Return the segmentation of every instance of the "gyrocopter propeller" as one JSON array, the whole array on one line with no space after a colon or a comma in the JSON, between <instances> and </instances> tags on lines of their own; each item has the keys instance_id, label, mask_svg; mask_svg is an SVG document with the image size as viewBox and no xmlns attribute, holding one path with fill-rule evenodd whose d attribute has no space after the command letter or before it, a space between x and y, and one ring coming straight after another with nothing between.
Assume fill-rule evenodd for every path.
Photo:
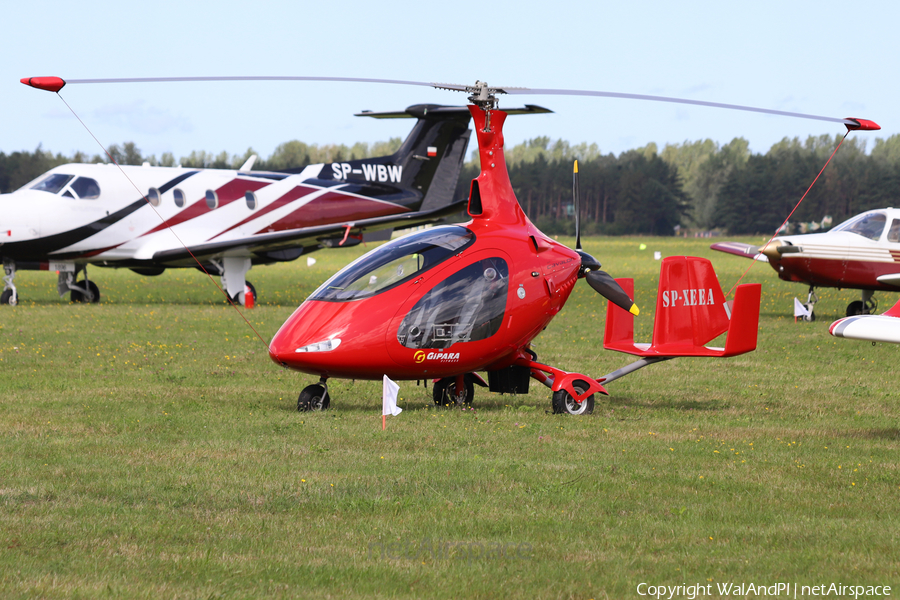
<instances>
[{"instance_id":1,"label":"gyrocopter propeller","mask_svg":"<svg viewBox=\"0 0 900 600\"><path fill-rule=\"evenodd\" d=\"M22 83L57 93L67 83L108 83L265 80L379 83L424 86L467 93L478 141L481 172L471 183L467 209L471 220L464 224L440 226L402 236L376 248L337 272L304 301L276 333L268 347L271 359L284 367L319 376L319 382L304 389L298 399L298 410L325 409L331 404L326 381L331 378L415 380L432 379L435 404L471 404L476 384L498 393L527 393L531 378L551 388L554 413L585 414L593 410L595 393L607 394L603 384L652 363L677 357L728 357L751 351L756 348L760 293L759 283L737 286L733 303L727 303L709 260L692 257L668 257L662 261L652 343L633 342L633 319L639 312L631 297L633 281L613 279L581 246L579 211L576 206L576 249L571 249L542 233L526 216L515 197L505 164L503 127L507 113L497 108L497 95L578 95L671 102L836 122L852 130L878 129L875 123L862 119L843 119L685 99L597 91L492 87L478 80L473 86L397 80L303 76L299 77L195 77L68 80L50 77L26 78ZM639 360L602 378L569 372L538 362L530 343L561 310L580 277L609 302L603 346L638 356ZM727 334L724 349L705 346L721 334ZM573 176L573 196L578 203L577 162Z\"/></svg>"}]
</instances>

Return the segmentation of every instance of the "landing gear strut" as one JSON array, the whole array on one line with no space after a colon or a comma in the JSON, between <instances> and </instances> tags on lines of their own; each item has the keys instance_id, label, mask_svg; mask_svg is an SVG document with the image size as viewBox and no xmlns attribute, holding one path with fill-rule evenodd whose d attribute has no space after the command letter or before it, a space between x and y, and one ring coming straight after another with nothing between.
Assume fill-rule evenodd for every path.
<instances>
[{"instance_id":1,"label":"landing gear strut","mask_svg":"<svg viewBox=\"0 0 900 600\"><path fill-rule=\"evenodd\" d=\"M810 322L815 321L815 315L814 311L815 305L819 300L815 292L814 286L810 286L808 294L807 302L805 306L808 311L808 316L803 316L803 319Z\"/></svg>"},{"instance_id":2,"label":"landing gear strut","mask_svg":"<svg viewBox=\"0 0 900 600\"><path fill-rule=\"evenodd\" d=\"M246 306L248 305L246 295L248 291L253 295L253 301L256 301L256 291L254 287L246 281L245 277L252 265L250 258L234 257L224 257L220 260L215 260L211 261L218 271L221 276L222 287L235 304Z\"/></svg>"}]
</instances>

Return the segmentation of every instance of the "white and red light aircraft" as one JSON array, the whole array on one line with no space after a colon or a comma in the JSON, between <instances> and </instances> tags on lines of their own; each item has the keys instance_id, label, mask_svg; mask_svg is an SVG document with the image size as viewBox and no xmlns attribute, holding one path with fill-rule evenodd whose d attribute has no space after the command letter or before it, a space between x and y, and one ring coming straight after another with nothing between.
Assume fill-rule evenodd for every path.
<instances>
[{"instance_id":1,"label":"white and red light aircraft","mask_svg":"<svg viewBox=\"0 0 900 600\"><path fill-rule=\"evenodd\" d=\"M806 307L810 313L808 320L815 320L814 306L818 299L815 293L815 287L861 289L861 299L850 303L846 310L847 317L872 313L877 306L872 294L876 291L900 291L900 208L886 208L860 213L827 232L776 237L763 247L737 242L724 242L712 244L712 249L769 263L782 280L807 284L809 289Z\"/></svg>"},{"instance_id":2,"label":"white and red light aircraft","mask_svg":"<svg viewBox=\"0 0 900 600\"><path fill-rule=\"evenodd\" d=\"M158 275L168 268L203 267L208 273L222 276L223 289L236 301L245 305L247 293L257 293L244 279L251 266L292 260L319 248L358 244L362 239L389 239L391 229L428 223L460 211L465 203L452 201L470 135L468 108L417 104L401 112L365 113L358 115L380 118L414 118L418 120L397 152L390 156L313 165L291 172L252 171L253 157L238 170L75 164L58 166L12 193L0 195L0 249L5 275L0 303L14 305L20 300L14 281L17 270L47 270L59 272L58 289L61 296L69 292L74 302L98 302L101 295L95 282L87 278L87 265L128 268L142 275ZM515 114L551 112L538 106L511 110Z\"/></svg>"}]
</instances>

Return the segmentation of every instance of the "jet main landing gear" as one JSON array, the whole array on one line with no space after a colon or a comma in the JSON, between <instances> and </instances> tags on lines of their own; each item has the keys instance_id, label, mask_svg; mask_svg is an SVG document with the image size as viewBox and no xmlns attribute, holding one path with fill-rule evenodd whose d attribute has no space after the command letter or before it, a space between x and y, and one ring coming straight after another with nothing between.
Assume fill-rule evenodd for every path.
<instances>
[{"instance_id":1,"label":"jet main landing gear","mask_svg":"<svg viewBox=\"0 0 900 600\"><path fill-rule=\"evenodd\" d=\"M77 267L73 270L69 271L60 271L57 289L60 296L70 293L70 301L74 303L99 303L100 299L100 292L98 286L92 281L88 279L87 268L88 267L84 266L79 269L84 271L84 279L76 282L76 278L79 270Z\"/></svg>"}]
</instances>

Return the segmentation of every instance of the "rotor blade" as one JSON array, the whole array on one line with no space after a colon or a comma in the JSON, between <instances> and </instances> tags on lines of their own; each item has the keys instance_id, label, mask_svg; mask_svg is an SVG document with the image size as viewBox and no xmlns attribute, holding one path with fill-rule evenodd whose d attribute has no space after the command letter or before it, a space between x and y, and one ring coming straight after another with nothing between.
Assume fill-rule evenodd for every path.
<instances>
[{"instance_id":1,"label":"rotor blade","mask_svg":"<svg viewBox=\"0 0 900 600\"><path fill-rule=\"evenodd\" d=\"M167 77L76 79L64 80L69 84L118 83L146 83L169 82L202 82L225 81L319 81L342 82L371 83L379 83L401 85L411 85L431 87L435 87L434 83L403 80L366 78L306 76L207 76L203 77Z\"/></svg>"},{"instance_id":2,"label":"rotor blade","mask_svg":"<svg viewBox=\"0 0 900 600\"><path fill-rule=\"evenodd\" d=\"M573 175L573 200L575 216L576 250L582 250L580 235L579 195L578 161L577 158L574 162Z\"/></svg>"},{"instance_id":3,"label":"rotor blade","mask_svg":"<svg viewBox=\"0 0 900 600\"><path fill-rule=\"evenodd\" d=\"M694 100L671 97L613 92L582 90L560 89L504 88L505 93L512 95L521 95L525 94L544 95L590 96L652 101L693 105L744 111L841 123L849 126L860 127L860 119L846 119L813 115L801 113L759 108L741 105Z\"/></svg>"},{"instance_id":4,"label":"rotor blade","mask_svg":"<svg viewBox=\"0 0 900 600\"><path fill-rule=\"evenodd\" d=\"M702 106L840 123L852 130L877 130L881 127L869 120L854 118L845 119L740 105L651 95L585 90L513 87L489 87L486 83L478 81L472 86L454 84L388 79L364 78L308 76L210 76L206 77L165 77L76 79L66 80L56 77L34 77L20 79L22 83L40 89L57 92L66 84L167 82L256 81L312 81L366 83L376 83L430 87L454 91L474 93L480 101L493 98L493 94L590 96L663 102Z\"/></svg>"},{"instance_id":5,"label":"rotor blade","mask_svg":"<svg viewBox=\"0 0 900 600\"><path fill-rule=\"evenodd\" d=\"M584 276L588 283L594 290L618 306L635 315L639 314L639 308L612 276L605 272L600 270L590 271Z\"/></svg>"}]
</instances>

